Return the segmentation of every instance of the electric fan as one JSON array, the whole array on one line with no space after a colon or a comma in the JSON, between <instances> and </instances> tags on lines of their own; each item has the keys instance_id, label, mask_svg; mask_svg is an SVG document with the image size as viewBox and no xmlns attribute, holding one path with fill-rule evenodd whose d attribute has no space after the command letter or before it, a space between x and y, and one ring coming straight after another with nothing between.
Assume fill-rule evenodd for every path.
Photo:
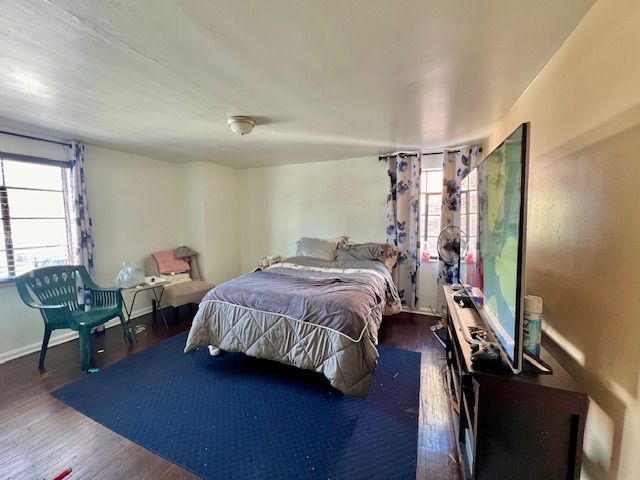
<instances>
[{"instance_id":1,"label":"electric fan","mask_svg":"<svg viewBox=\"0 0 640 480\"><path fill-rule=\"evenodd\" d=\"M460 258L466 254L467 245L466 244L466 236L459 227L450 225L444 228L440 233L437 240L437 248L440 259L446 264L452 266L457 266L459 271L459 264ZM455 291L460 289L463 287L458 282L451 286Z\"/></svg>"}]
</instances>

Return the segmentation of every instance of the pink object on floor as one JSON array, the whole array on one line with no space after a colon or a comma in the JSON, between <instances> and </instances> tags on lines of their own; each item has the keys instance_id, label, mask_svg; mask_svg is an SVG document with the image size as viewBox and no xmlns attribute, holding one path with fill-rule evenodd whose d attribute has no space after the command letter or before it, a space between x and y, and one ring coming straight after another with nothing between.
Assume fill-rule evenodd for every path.
<instances>
[{"instance_id":1,"label":"pink object on floor","mask_svg":"<svg viewBox=\"0 0 640 480\"><path fill-rule=\"evenodd\" d=\"M152 253L158 265L158 269L161 274L178 273L186 272L190 270L190 266L185 260L176 258L172 250L166 250Z\"/></svg>"}]
</instances>

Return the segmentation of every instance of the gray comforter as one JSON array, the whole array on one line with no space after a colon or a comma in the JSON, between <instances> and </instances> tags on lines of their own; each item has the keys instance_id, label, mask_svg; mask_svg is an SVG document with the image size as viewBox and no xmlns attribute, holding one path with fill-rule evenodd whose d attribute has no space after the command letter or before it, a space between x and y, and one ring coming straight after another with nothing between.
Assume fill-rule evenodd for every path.
<instances>
[{"instance_id":1,"label":"gray comforter","mask_svg":"<svg viewBox=\"0 0 640 480\"><path fill-rule=\"evenodd\" d=\"M400 311L400 300L386 265L376 261L351 262L343 264L305 257L292 257L263 271L252 272L215 287L203 299L189 334L185 351L190 352L199 346L212 345L231 351L240 351L254 356L278 361L324 373L333 386L348 394L366 397L376 365L377 353L376 347L378 331L383 314L392 314Z\"/></svg>"}]
</instances>

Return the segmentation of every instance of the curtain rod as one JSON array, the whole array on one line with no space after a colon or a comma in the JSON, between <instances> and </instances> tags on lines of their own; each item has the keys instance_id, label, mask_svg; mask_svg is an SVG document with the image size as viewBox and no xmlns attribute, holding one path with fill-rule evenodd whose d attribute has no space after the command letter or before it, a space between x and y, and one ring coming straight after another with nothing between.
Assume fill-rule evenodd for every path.
<instances>
[{"instance_id":1,"label":"curtain rod","mask_svg":"<svg viewBox=\"0 0 640 480\"><path fill-rule=\"evenodd\" d=\"M4 134L23 138L51 143L65 146L70 147L72 146L71 143L62 142L28 135L11 132L0 130L0 134Z\"/></svg>"},{"instance_id":2,"label":"curtain rod","mask_svg":"<svg viewBox=\"0 0 640 480\"><path fill-rule=\"evenodd\" d=\"M444 151L440 151L436 152L430 152L422 153L423 156L428 155L435 155L444 154ZM454 149L456 150L447 150L447 152L452 153L458 153L461 151L458 149Z\"/></svg>"},{"instance_id":3,"label":"curtain rod","mask_svg":"<svg viewBox=\"0 0 640 480\"><path fill-rule=\"evenodd\" d=\"M397 154L393 154L389 155L379 155L379 160L396 157L399 155ZM444 151L441 151L437 152L430 152L422 153L423 156L430 155L439 155L444 153ZM415 153L403 153L404 156L409 157L414 157L418 155ZM456 153L460 152L459 148L454 150L447 150L447 152L452 153Z\"/></svg>"},{"instance_id":4,"label":"curtain rod","mask_svg":"<svg viewBox=\"0 0 640 480\"><path fill-rule=\"evenodd\" d=\"M379 160L390 158L393 158L398 156L398 154L394 154L390 155L381 155L379 156ZM415 157L418 155L414 153L401 153L401 155L408 157Z\"/></svg>"}]
</instances>

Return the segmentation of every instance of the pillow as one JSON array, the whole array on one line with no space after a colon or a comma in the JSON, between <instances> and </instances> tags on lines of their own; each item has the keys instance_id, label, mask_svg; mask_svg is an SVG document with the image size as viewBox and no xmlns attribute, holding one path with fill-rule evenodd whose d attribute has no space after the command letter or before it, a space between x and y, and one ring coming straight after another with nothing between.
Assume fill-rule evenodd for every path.
<instances>
[{"instance_id":1,"label":"pillow","mask_svg":"<svg viewBox=\"0 0 640 480\"><path fill-rule=\"evenodd\" d=\"M339 244L346 242L345 241L346 237L339 237L331 239L322 239L303 237L297 243L297 247L296 256L312 257L330 261L335 261Z\"/></svg>"},{"instance_id":2,"label":"pillow","mask_svg":"<svg viewBox=\"0 0 640 480\"><path fill-rule=\"evenodd\" d=\"M176 258L173 251L169 250L164 251L154 252L152 254L157 263L159 272L160 274L181 273L189 271L190 267L189 263L182 259Z\"/></svg>"},{"instance_id":3,"label":"pillow","mask_svg":"<svg viewBox=\"0 0 640 480\"><path fill-rule=\"evenodd\" d=\"M383 263L391 270L395 265L397 260L398 250L394 245L383 243L378 243L368 242L370 243L352 244L347 244L339 249L336 260L340 262L349 262L367 260L376 260Z\"/></svg>"}]
</instances>

